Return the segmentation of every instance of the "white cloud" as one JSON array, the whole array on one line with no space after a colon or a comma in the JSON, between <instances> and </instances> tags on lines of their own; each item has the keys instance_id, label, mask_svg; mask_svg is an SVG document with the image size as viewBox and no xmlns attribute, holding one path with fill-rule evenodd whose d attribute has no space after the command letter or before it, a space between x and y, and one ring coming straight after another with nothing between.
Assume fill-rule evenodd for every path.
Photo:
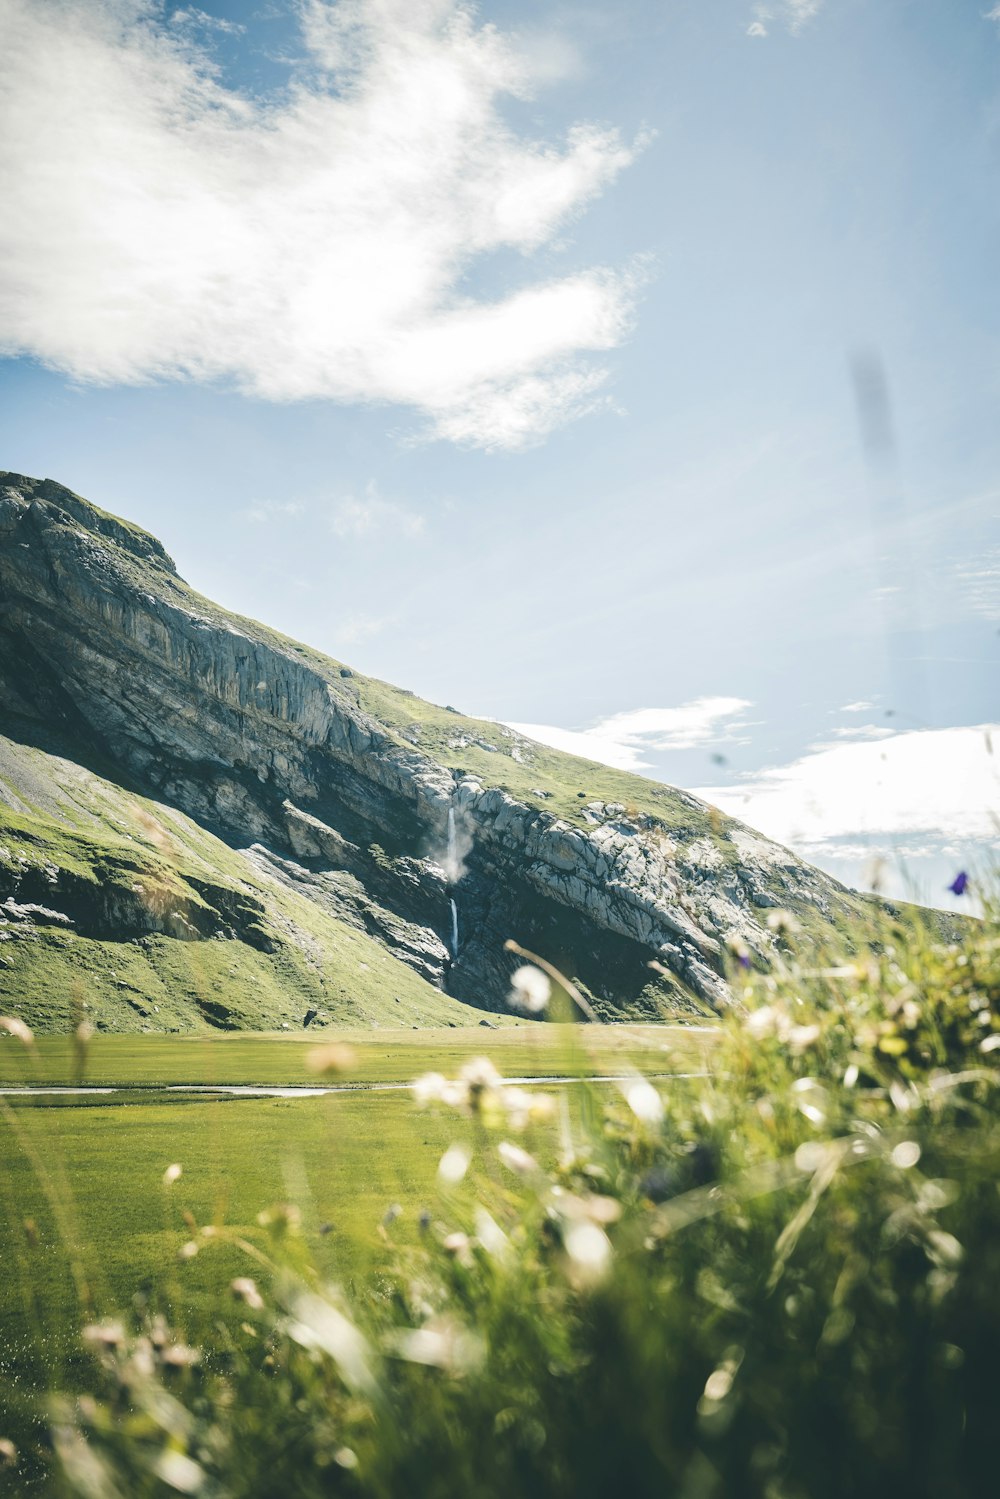
<instances>
[{"instance_id":1,"label":"white cloud","mask_svg":"<svg viewBox=\"0 0 1000 1499\"><path fill-rule=\"evenodd\" d=\"M955 574L961 598L966 607L974 613L992 622L1000 620L1000 547L996 547L974 562L966 561L956 565ZM1000 21L1000 6L996 16Z\"/></svg>"},{"instance_id":2,"label":"white cloud","mask_svg":"<svg viewBox=\"0 0 1000 1499\"><path fill-rule=\"evenodd\" d=\"M704 697L675 708L635 710L614 715L583 731L566 730L552 725L516 723L508 726L524 736L557 749L621 769L638 771L649 767L649 754L673 750L684 750L732 741L741 726L741 714L752 705L747 700L731 697Z\"/></svg>"},{"instance_id":3,"label":"white cloud","mask_svg":"<svg viewBox=\"0 0 1000 1499\"><path fill-rule=\"evenodd\" d=\"M817 746L793 763L756 772L734 785L698 788L696 794L783 844L818 858L824 853L843 854L853 845L863 845L869 852L881 842L890 850L948 847L995 842L1000 826L1000 761L993 751L994 741L1000 747L1000 725L900 732L876 741Z\"/></svg>"},{"instance_id":4,"label":"white cloud","mask_svg":"<svg viewBox=\"0 0 1000 1499\"><path fill-rule=\"evenodd\" d=\"M855 713L867 711L874 707L874 702L870 700L856 700L842 706L839 711L843 713Z\"/></svg>"},{"instance_id":5,"label":"white cloud","mask_svg":"<svg viewBox=\"0 0 1000 1499\"><path fill-rule=\"evenodd\" d=\"M876 740L893 737L895 731L887 727L873 724L863 724L838 727L831 730L831 738L843 740Z\"/></svg>"},{"instance_id":6,"label":"white cloud","mask_svg":"<svg viewBox=\"0 0 1000 1499\"><path fill-rule=\"evenodd\" d=\"M264 524L272 522L281 522L300 517L305 513L305 505L298 501L260 501L249 506L243 513L246 519L255 524Z\"/></svg>"},{"instance_id":7,"label":"white cloud","mask_svg":"<svg viewBox=\"0 0 1000 1499\"><path fill-rule=\"evenodd\" d=\"M243 24L209 14L195 6L174 10L169 17L170 25L178 27L199 27L204 29L230 35L243 35L247 30Z\"/></svg>"},{"instance_id":8,"label":"white cloud","mask_svg":"<svg viewBox=\"0 0 1000 1499\"><path fill-rule=\"evenodd\" d=\"M754 19L747 28L747 35L754 37L766 37L768 33L768 22L781 21L792 34L798 34L821 10L824 0L763 0L753 6Z\"/></svg>"},{"instance_id":9,"label":"white cloud","mask_svg":"<svg viewBox=\"0 0 1000 1499\"><path fill-rule=\"evenodd\" d=\"M380 496L375 483L370 482L363 497L348 496L334 507L330 525L335 535L344 538L366 538L388 531L411 538L421 533L426 525L424 516Z\"/></svg>"},{"instance_id":10,"label":"white cloud","mask_svg":"<svg viewBox=\"0 0 1000 1499\"><path fill-rule=\"evenodd\" d=\"M336 626L334 633L334 641L339 646L353 646L381 633L396 622L396 616L392 615L380 616L358 613L347 617Z\"/></svg>"},{"instance_id":11,"label":"white cloud","mask_svg":"<svg viewBox=\"0 0 1000 1499\"><path fill-rule=\"evenodd\" d=\"M525 137L505 122L500 105L505 96L526 97L554 72L551 48L536 73L529 54L453 0L302 0L304 60L283 100L261 101L226 89L198 42L200 17L171 27L148 0L0 0L5 68L1 96L0 353L32 356L81 380L123 384L168 377L226 381L260 398L400 403L419 412L433 435L487 447L520 447L598 403L606 369L593 358L619 345L629 330L642 272L591 268L543 278L527 264L525 283L495 300L467 294L468 276L478 260L506 247L527 254L549 244L632 161L637 149L603 126L577 123L558 146Z\"/></svg>"}]
</instances>

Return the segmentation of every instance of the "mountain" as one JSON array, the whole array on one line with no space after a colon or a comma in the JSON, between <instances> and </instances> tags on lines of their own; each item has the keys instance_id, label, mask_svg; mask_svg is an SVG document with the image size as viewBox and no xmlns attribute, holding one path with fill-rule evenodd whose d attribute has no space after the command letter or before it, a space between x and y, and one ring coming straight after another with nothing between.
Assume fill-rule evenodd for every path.
<instances>
[{"instance_id":1,"label":"mountain","mask_svg":"<svg viewBox=\"0 0 1000 1499\"><path fill-rule=\"evenodd\" d=\"M103 1026L120 1029L298 1025L314 1010L316 1023L463 1024L504 1008L512 960L503 943L510 936L570 970L606 1018L721 1008L728 1003L725 945L737 940L766 964L777 943L764 918L776 906L793 912L807 941L850 940L872 916L873 904L687 793L542 747L505 727L423 701L206 601L185 584L159 541L53 482L0 471L0 996L41 1029L63 1027L85 1001Z\"/></svg>"}]
</instances>

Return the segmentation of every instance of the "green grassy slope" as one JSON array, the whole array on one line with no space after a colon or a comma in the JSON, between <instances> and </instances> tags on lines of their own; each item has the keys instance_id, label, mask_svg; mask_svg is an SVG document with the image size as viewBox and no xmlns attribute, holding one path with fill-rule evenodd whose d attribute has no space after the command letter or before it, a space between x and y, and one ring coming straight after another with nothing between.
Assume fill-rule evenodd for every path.
<instances>
[{"instance_id":1,"label":"green grassy slope","mask_svg":"<svg viewBox=\"0 0 1000 1499\"><path fill-rule=\"evenodd\" d=\"M309 1008L342 1025L477 1025L483 1014L437 991L365 933L339 922L312 901L265 879L237 852L179 812L127 790L70 761L0 736L0 895L16 878L31 880L33 901L59 912L67 887L76 906L127 900L139 889L145 900L179 910L193 926L209 911L235 903L250 913L249 928L255 943L221 937L190 941L157 932L108 941L56 923L7 921L0 925L0 1003L40 1030L64 1030L84 1015L98 1028L113 1030L185 1030L213 1024L252 1029L299 1028Z\"/></svg>"}]
</instances>

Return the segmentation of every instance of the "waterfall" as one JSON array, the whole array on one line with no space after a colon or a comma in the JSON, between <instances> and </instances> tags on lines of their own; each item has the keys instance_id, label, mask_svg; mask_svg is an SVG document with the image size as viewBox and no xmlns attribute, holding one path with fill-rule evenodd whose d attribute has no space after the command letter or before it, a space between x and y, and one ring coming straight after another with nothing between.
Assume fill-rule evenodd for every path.
<instances>
[{"instance_id":1,"label":"waterfall","mask_svg":"<svg viewBox=\"0 0 1000 1499\"><path fill-rule=\"evenodd\" d=\"M457 851L457 840L454 807L449 805L447 831L446 877L449 885L454 885L459 871L459 861ZM457 905L453 896L450 900L452 939L451 946L453 959L457 958L459 943L459 926Z\"/></svg>"}]
</instances>

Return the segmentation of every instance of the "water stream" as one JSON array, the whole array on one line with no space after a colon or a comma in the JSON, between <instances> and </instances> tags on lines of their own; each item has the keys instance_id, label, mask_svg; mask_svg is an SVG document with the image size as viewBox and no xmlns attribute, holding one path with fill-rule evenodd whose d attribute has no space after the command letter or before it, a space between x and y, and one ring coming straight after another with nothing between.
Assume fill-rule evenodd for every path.
<instances>
[{"instance_id":1,"label":"water stream","mask_svg":"<svg viewBox=\"0 0 1000 1499\"><path fill-rule=\"evenodd\" d=\"M448 840L446 860L446 875L449 885L453 885L458 878L459 868L455 815L453 806L449 806L448 815ZM456 900L451 896L450 901L452 937L451 943L452 959L457 959L459 947L459 921Z\"/></svg>"}]
</instances>

